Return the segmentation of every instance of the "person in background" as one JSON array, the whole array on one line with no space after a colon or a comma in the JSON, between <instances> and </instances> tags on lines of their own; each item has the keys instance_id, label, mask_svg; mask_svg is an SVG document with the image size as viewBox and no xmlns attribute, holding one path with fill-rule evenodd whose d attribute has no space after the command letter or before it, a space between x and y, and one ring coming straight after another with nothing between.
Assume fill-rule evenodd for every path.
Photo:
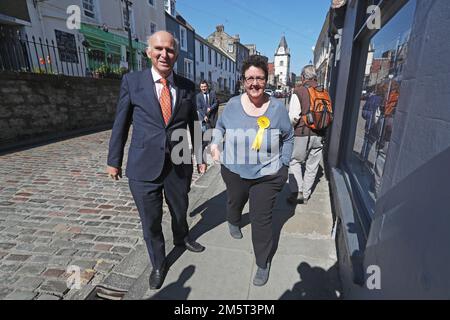
<instances>
[{"instance_id":1,"label":"person in background","mask_svg":"<svg viewBox=\"0 0 450 320\"><path fill-rule=\"evenodd\" d=\"M290 164L289 186L291 190L291 194L286 201L292 204L302 203L307 204L318 170L320 161L322 157L323 144L322 141L324 133L311 129L306 125L302 116L307 114L310 109L310 97L307 87L318 88L316 69L313 65L306 65L301 72L301 83L295 90L290 102L289 109L289 116L295 130L295 137L293 154ZM303 177L302 165L305 167L305 172Z\"/></svg>"},{"instance_id":2,"label":"person in background","mask_svg":"<svg viewBox=\"0 0 450 320\"><path fill-rule=\"evenodd\" d=\"M198 93L196 97L197 110L199 114L199 117L201 121L207 124L207 129L214 128L216 124L217 120L218 110L219 104L214 91L210 89L207 81L203 80L200 84L200 88L201 92Z\"/></svg>"}]
</instances>

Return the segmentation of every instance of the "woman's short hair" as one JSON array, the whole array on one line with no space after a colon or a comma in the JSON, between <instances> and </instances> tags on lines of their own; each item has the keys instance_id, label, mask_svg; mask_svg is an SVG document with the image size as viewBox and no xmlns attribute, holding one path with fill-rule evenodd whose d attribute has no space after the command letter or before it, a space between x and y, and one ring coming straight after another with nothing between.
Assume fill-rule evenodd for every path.
<instances>
[{"instance_id":1,"label":"woman's short hair","mask_svg":"<svg viewBox=\"0 0 450 320\"><path fill-rule=\"evenodd\" d=\"M317 75L315 67L312 65L307 65L302 69L301 76L302 76L307 80L315 80L317 79Z\"/></svg>"},{"instance_id":2,"label":"woman's short hair","mask_svg":"<svg viewBox=\"0 0 450 320\"><path fill-rule=\"evenodd\" d=\"M250 55L244 62L242 68L242 79L245 79L245 73L251 66L262 69L264 72L266 81L268 78L268 65L266 61L262 56L258 55Z\"/></svg>"}]
</instances>

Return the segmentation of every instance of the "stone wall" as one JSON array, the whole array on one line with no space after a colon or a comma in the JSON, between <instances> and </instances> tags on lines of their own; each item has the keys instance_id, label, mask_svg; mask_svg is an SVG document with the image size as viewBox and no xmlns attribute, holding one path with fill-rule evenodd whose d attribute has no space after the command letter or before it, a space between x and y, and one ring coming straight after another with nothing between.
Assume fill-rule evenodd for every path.
<instances>
[{"instance_id":1,"label":"stone wall","mask_svg":"<svg viewBox=\"0 0 450 320\"><path fill-rule=\"evenodd\" d=\"M76 133L111 127L114 120L116 104L119 94L120 80L96 79L48 75L2 72L0 78L0 151L13 147L39 142Z\"/></svg>"}]
</instances>

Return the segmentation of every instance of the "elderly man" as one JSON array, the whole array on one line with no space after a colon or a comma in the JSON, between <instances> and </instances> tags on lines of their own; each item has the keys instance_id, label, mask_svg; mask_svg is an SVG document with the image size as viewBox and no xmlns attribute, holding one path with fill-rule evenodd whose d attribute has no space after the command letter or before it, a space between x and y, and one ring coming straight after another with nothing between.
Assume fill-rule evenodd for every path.
<instances>
[{"instance_id":1,"label":"elderly man","mask_svg":"<svg viewBox=\"0 0 450 320\"><path fill-rule=\"evenodd\" d=\"M172 141L172 132L190 128L192 141L192 145L196 147L196 153L199 157L198 172L204 174L206 167L201 158L201 143L194 143L194 126L198 125L198 118L195 103L195 85L191 81L179 76L172 71L178 56L178 43L169 32L160 31L149 37L147 53L152 62L152 69L126 74L122 80L115 120L110 141L107 172L112 179L117 180L123 175L121 171L124 149L130 127L133 123L133 132L129 150L126 174L129 180L129 186L140 215L144 238L153 268L149 281L150 289L159 289L162 285L169 267L166 261L165 243L161 225L162 219L163 191L172 219L173 242L175 246L181 246L192 252L201 252L206 248L189 238L186 216L188 207L188 197L193 169L191 163L174 164L171 158L171 152L177 144L185 141Z\"/></svg>"},{"instance_id":2,"label":"elderly man","mask_svg":"<svg viewBox=\"0 0 450 320\"><path fill-rule=\"evenodd\" d=\"M292 204L300 203L307 204L318 170L323 148L322 139L324 132L316 131L308 127L301 116L307 114L310 109L310 97L307 87L318 88L316 69L312 65L308 65L303 68L301 75L301 84L295 89L290 101L289 112L290 118L295 130L294 148L290 164L289 185L291 190L291 194L287 200ZM305 168L305 172L303 177L302 168L302 164Z\"/></svg>"}]
</instances>

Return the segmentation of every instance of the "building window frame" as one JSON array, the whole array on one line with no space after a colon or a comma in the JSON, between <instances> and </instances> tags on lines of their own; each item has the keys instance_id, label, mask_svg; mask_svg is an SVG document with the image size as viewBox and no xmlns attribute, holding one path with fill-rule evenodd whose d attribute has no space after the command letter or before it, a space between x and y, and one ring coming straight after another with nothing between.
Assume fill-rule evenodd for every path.
<instances>
[{"instance_id":1,"label":"building window frame","mask_svg":"<svg viewBox=\"0 0 450 320\"><path fill-rule=\"evenodd\" d=\"M155 23L151 22L150 23L150 35L151 35L156 32L157 28L157 25Z\"/></svg>"},{"instance_id":2,"label":"building window frame","mask_svg":"<svg viewBox=\"0 0 450 320\"><path fill-rule=\"evenodd\" d=\"M135 34L136 32L135 20L134 15L134 11L130 6L129 11L129 16L128 18L131 31L132 34ZM122 8L122 16L123 26L125 29L127 28L126 23L127 18L126 15L126 7L123 3Z\"/></svg>"},{"instance_id":3,"label":"building window frame","mask_svg":"<svg viewBox=\"0 0 450 320\"><path fill-rule=\"evenodd\" d=\"M212 51L210 47L208 45L208 64L211 65L212 65Z\"/></svg>"},{"instance_id":4,"label":"building window frame","mask_svg":"<svg viewBox=\"0 0 450 320\"><path fill-rule=\"evenodd\" d=\"M179 34L180 32L180 49L186 52L187 52L188 48L187 41L187 29L184 27L180 25Z\"/></svg>"},{"instance_id":5,"label":"building window frame","mask_svg":"<svg viewBox=\"0 0 450 320\"><path fill-rule=\"evenodd\" d=\"M204 48L204 44L202 43L200 43L200 61L203 62L205 61Z\"/></svg>"},{"instance_id":6,"label":"building window frame","mask_svg":"<svg viewBox=\"0 0 450 320\"><path fill-rule=\"evenodd\" d=\"M192 80L194 80L194 71L193 73L194 68L194 64L193 60L186 58L184 58L184 62L183 67L184 65L183 72L184 76L189 79Z\"/></svg>"},{"instance_id":7,"label":"building window frame","mask_svg":"<svg viewBox=\"0 0 450 320\"><path fill-rule=\"evenodd\" d=\"M82 0L83 15L88 18L95 20L98 20L98 4L97 0Z\"/></svg>"}]
</instances>

